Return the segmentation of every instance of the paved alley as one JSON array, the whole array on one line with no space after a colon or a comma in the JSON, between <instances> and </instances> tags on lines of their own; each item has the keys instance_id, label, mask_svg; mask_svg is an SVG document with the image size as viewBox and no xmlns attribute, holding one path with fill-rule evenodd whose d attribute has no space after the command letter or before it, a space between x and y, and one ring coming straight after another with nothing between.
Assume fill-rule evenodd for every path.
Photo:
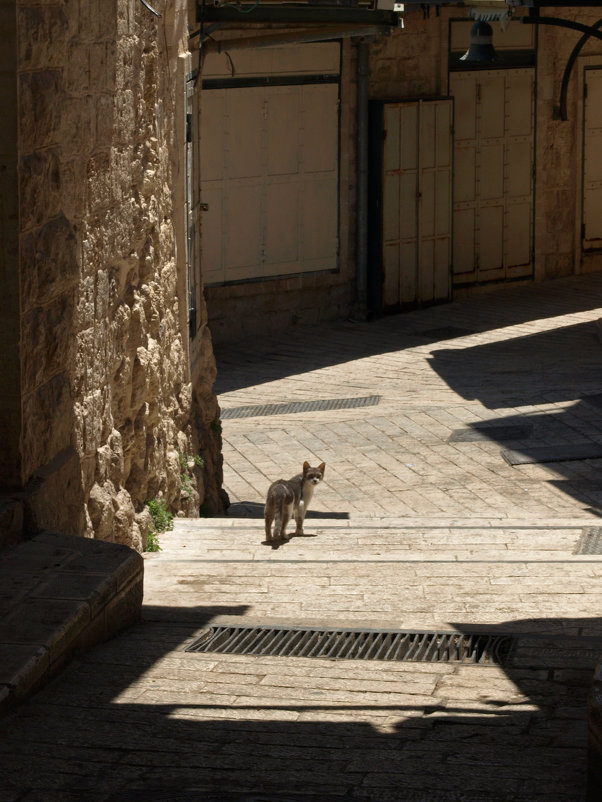
<instances>
[{"instance_id":1,"label":"paved alley","mask_svg":"<svg viewBox=\"0 0 602 802\"><path fill-rule=\"evenodd\" d=\"M0 724L0 798L8 802L106 800L293 801L298 800L583 802L586 792L587 700L594 666L602 653L601 591L602 563L602 349L596 324L602 307L602 274L495 292L368 323L348 321L216 350L224 446L224 484L232 502L226 519L176 520L175 529L161 537L162 552L145 555L145 598L142 623L84 656ZM457 638L492 637L501 652L481 662L450 660L436 648L425 662L318 657L185 651L215 627L396 631ZM263 503L269 482L299 472L304 460L327 465L305 523L306 535L272 549L263 544Z\"/></svg>"}]
</instances>

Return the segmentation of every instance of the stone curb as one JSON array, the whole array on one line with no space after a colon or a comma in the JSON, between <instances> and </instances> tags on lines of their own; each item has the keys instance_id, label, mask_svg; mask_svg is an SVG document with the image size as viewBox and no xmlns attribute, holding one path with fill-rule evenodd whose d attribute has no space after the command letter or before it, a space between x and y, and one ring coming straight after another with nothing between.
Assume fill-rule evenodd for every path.
<instances>
[{"instance_id":1,"label":"stone curb","mask_svg":"<svg viewBox=\"0 0 602 802\"><path fill-rule=\"evenodd\" d=\"M0 716L44 684L77 654L108 638L140 618L143 590L143 560L140 554L126 546L54 532L45 532L22 544L0 558Z\"/></svg>"}]
</instances>

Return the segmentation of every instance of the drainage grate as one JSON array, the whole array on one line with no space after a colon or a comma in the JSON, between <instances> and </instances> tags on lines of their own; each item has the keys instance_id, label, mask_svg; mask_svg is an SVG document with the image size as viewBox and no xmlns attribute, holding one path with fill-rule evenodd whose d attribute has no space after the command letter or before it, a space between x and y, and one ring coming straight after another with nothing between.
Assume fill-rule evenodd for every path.
<instances>
[{"instance_id":1,"label":"drainage grate","mask_svg":"<svg viewBox=\"0 0 602 802\"><path fill-rule=\"evenodd\" d=\"M576 555L582 554L587 555L602 555L602 527L591 527L583 529L581 536L573 553Z\"/></svg>"},{"instance_id":2,"label":"drainage grate","mask_svg":"<svg viewBox=\"0 0 602 802\"><path fill-rule=\"evenodd\" d=\"M529 424L525 425L514 425L486 426L460 429L454 430L449 438L449 442L464 442L493 441L498 442L520 440L529 438L532 432L532 425Z\"/></svg>"},{"instance_id":3,"label":"drainage grate","mask_svg":"<svg viewBox=\"0 0 602 802\"><path fill-rule=\"evenodd\" d=\"M195 642L186 648L187 652L221 653L243 655L300 657L330 659L345 659L448 663L453 662L486 665L502 665L508 655L513 641L510 635L469 634L457 632L428 632L384 630L328 629L289 627L266 627L217 626L208 628Z\"/></svg>"},{"instance_id":4,"label":"drainage grate","mask_svg":"<svg viewBox=\"0 0 602 802\"><path fill-rule=\"evenodd\" d=\"M377 406L382 398L378 395L364 397L332 399L274 404L245 406L221 410L221 419L228 419L287 414L321 411Z\"/></svg>"}]
</instances>

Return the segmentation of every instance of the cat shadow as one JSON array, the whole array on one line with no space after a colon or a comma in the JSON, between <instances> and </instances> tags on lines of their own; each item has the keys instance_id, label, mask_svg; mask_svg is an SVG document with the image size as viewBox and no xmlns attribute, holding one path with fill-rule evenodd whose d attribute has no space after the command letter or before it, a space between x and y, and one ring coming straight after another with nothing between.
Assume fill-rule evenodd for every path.
<instances>
[{"instance_id":1,"label":"cat shadow","mask_svg":"<svg viewBox=\"0 0 602 802\"><path fill-rule=\"evenodd\" d=\"M273 539L269 540L265 540L260 543L263 545L270 546L273 550L277 550L280 546L284 545L294 538L313 538L317 537L317 534L305 533L293 533L287 538Z\"/></svg>"},{"instance_id":2,"label":"cat shadow","mask_svg":"<svg viewBox=\"0 0 602 802\"><path fill-rule=\"evenodd\" d=\"M222 517L263 519L264 515L264 504L262 503L247 501L231 503L226 513L228 514ZM310 509L305 516L306 520L310 519L335 520L349 520L349 512L330 512Z\"/></svg>"}]
</instances>

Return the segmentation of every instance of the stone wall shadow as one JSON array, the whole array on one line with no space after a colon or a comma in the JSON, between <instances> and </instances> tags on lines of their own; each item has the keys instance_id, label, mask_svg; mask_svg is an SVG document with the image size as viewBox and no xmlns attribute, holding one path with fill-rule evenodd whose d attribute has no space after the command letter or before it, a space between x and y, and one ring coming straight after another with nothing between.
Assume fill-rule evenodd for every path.
<instances>
[{"instance_id":1,"label":"stone wall shadow","mask_svg":"<svg viewBox=\"0 0 602 802\"><path fill-rule=\"evenodd\" d=\"M336 703L307 676L307 693L292 688L267 704L253 698L243 676L238 694L202 689L202 681L211 679L211 659L183 651L186 644L216 615L242 615L244 608L146 608L142 624L88 654L2 724L0 741L0 792L4 800L52 801L197 800L205 802L328 800L451 802L528 801L582 802L585 798L586 704L602 626L602 619L538 619L506 623L495 629L520 635L505 675L516 685L516 699L495 698L495 675L485 701L469 686L457 701L439 694L429 704L419 695L415 705L363 698L371 689L358 690L355 703ZM155 666L164 666L152 683L140 679ZM282 661L274 663L274 672L282 671ZM401 674L398 691L405 691Z\"/></svg>"},{"instance_id":2,"label":"stone wall shadow","mask_svg":"<svg viewBox=\"0 0 602 802\"><path fill-rule=\"evenodd\" d=\"M443 349L435 351L429 360L432 368L460 396L469 400L477 400L492 410L526 406L540 406L542 410L495 417L466 427L484 439L498 443L502 452L511 458L518 454L527 462L551 464L559 478L550 482L597 514L602 514L602 488L598 480L602 456L602 376L600 369L602 349L593 324L583 323L528 336L462 349ZM589 445L590 458L579 456L583 445ZM572 455L562 459L566 452L559 447L573 446ZM562 408L550 409L551 404L564 404ZM523 430L522 434L512 435L512 430Z\"/></svg>"},{"instance_id":3,"label":"stone wall shadow","mask_svg":"<svg viewBox=\"0 0 602 802\"><path fill-rule=\"evenodd\" d=\"M359 359L441 341L465 334L472 334L512 326L545 317L549 318L602 307L602 274L591 274L577 279L561 279L531 286L499 289L495 294L456 301L449 305L380 318L369 323L353 321L309 327L301 327L277 336L265 337L254 335L241 342L215 346L218 373L214 391L220 394ZM481 386L479 372L469 378L467 388ZM583 324L594 338L596 329L594 322ZM504 366L499 365L498 378L503 378ZM567 331L567 326L554 331Z\"/></svg>"}]
</instances>

